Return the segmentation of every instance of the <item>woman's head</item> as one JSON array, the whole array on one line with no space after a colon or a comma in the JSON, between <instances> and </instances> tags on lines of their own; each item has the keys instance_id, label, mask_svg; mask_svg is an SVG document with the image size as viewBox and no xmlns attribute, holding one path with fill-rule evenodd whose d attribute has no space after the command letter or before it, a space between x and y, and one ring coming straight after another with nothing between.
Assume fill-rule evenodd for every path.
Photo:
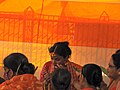
<instances>
[{"instance_id":1,"label":"woman's head","mask_svg":"<svg viewBox=\"0 0 120 90\"><path fill-rule=\"evenodd\" d=\"M16 73L18 69L22 63L28 63L28 59L27 58L24 54L18 53L13 53L4 58L3 63L4 64L5 76L4 74L5 79L9 79L13 76L17 74ZM8 76L9 74L9 78ZM6 77L6 75L7 75L7 76Z\"/></svg>"},{"instance_id":2,"label":"woman's head","mask_svg":"<svg viewBox=\"0 0 120 90\"><path fill-rule=\"evenodd\" d=\"M52 73L52 82L55 89L56 90L68 90L71 80L71 73L66 69L59 69L61 68L57 69Z\"/></svg>"},{"instance_id":3,"label":"woman's head","mask_svg":"<svg viewBox=\"0 0 120 90\"><path fill-rule=\"evenodd\" d=\"M83 78L86 80L87 84L95 87L100 87L100 85L102 81L102 71L100 67L98 65L94 64L87 64L83 66L82 71Z\"/></svg>"},{"instance_id":4,"label":"woman's head","mask_svg":"<svg viewBox=\"0 0 120 90\"><path fill-rule=\"evenodd\" d=\"M58 45L57 45L54 50L54 52L52 56L52 58L54 65L60 65L65 66L66 61L67 62L69 55L66 50L64 46Z\"/></svg>"},{"instance_id":5,"label":"woman's head","mask_svg":"<svg viewBox=\"0 0 120 90\"><path fill-rule=\"evenodd\" d=\"M120 75L119 76L120 68L120 53L116 53L112 55L109 63L108 70L108 76L113 79L117 79Z\"/></svg>"},{"instance_id":6,"label":"woman's head","mask_svg":"<svg viewBox=\"0 0 120 90\"><path fill-rule=\"evenodd\" d=\"M49 53L53 53L55 50L56 46L61 46L65 48L68 54L68 58L69 58L72 52L70 48L69 47L69 42L65 41L63 42L58 42L53 45L53 46L49 48Z\"/></svg>"}]
</instances>

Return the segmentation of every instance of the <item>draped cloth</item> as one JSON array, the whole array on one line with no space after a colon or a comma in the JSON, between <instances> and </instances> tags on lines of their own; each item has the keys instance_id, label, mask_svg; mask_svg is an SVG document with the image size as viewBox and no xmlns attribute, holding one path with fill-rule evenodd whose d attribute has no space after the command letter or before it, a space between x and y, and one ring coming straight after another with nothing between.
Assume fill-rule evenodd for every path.
<instances>
[{"instance_id":1,"label":"draped cloth","mask_svg":"<svg viewBox=\"0 0 120 90\"><path fill-rule=\"evenodd\" d=\"M15 76L11 79L6 81L1 84L0 85L0 90L42 90L42 85L40 81L33 75L31 74L25 74L21 75Z\"/></svg>"},{"instance_id":2,"label":"draped cloth","mask_svg":"<svg viewBox=\"0 0 120 90\"><path fill-rule=\"evenodd\" d=\"M71 74L71 81L70 90L77 90L73 87L72 82L78 80L78 74L77 74L75 69L81 70L82 68L83 67L79 65L74 63L74 62L67 61L66 65L68 70ZM49 61L45 63L40 74L40 81L44 82L45 78L44 76L47 74L49 74L53 72L54 70L54 66L52 62L53 61ZM52 86L53 85L50 86L51 88L50 90L52 90Z\"/></svg>"}]
</instances>

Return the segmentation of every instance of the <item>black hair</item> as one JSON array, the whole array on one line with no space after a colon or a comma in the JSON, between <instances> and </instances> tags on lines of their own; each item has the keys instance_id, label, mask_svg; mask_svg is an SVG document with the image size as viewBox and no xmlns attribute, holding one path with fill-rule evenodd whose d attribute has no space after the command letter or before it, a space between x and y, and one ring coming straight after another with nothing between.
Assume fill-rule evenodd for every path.
<instances>
[{"instance_id":1,"label":"black hair","mask_svg":"<svg viewBox=\"0 0 120 90\"><path fill-rule=\"evenodd\" d=\"M5 58L3 61L4 66L10 69L12 69L13 73L15 74L16 73L19 66L21 64L25 62L28 63L28 59L24 54L20 53L13 53L11 54L6 57Z\"/></svg>"},{"instance_id":2,"label":"black hair","mask_svg":"<svg viewBox=\"0 0 120 90\"><path fill-rule=\"evenodd\" d=\"M71 80L71 74L67 69L63 69L59 68L60 69L56 69L52 74L52 81L53 85L56 90L68 90Z\"/></svg>"},{"instance_id":3,"label":"black hair","mask_svg":"<svg viewBox=\"0 0 120 90\"><path fill-rule=\"evenodd\" d=\"M93 85L95 87L100 87L100 85L102 81L102 71L100 67L98 65L94 64L87 64L83 66L82 71L83 76L85 77L89 85Z\"/></svg>"},{"instance_id":4,"label":"black hair","mask_svg":"<svg viewBox=\"0 0 120 90\"><path fill-rule=\"evenodd\" d=\"M48 49L49 53L53 53L56 46L62 43L60 42L56 42L55 44Z\"/></svg>"},{"instance_id":5,"label":"black hair","mask_svg":"<svg viewBox=\"0 0 120 90\"><path fill-rule=\"evenodd\" d=\"M65 59L66 59L70 56L69 55L64 46L58 45L57 45L54 50L54 54L56 54L63 57Z\"/></svg>"},{"instance_id":6,"label":"black hair","mask_svg":"<svg viewBox=\"0 0 120 90\"><path fill-rule=\"evenodd\" d=\"M22 63L19 68L18 73L19 74L34 74L35 72L35 67L32 63L28 63L24 62L26 63Z\"/></svg>"},{"instance_id":7,"label":"black hair","mask_svg":"<svg viewBox=\"0 0 120 90\"><path fill-rule=\"evenodd\" d=\"M0 78L0 84L2 84L5 80L1 77Z\"/></svg>"},{"instance_id":8,"label":"black hair","mask_svg":"<svg viewBox=\"0 0 120 90\"><path fill-rule=\"evenodd\" d=\"M72 52L70 48L69 47L69 42L67 41L63 41L65 42L56 42L53 46L49 48L49 53L55 52L54 51L55 47L59 45L59 46L63 46L66 50L69 56L73 53Z\"/></svg>"},{"instance_id":9,"label":"black hair","mask_svg":"<svg viewBox=\"0 0 120 90\"><path fill-rule=\"evenodd\" d=\"M112 55L113 63L116 67L118 70L120 67L120 53L116 53Z\"/></svg>"}]
</instances>

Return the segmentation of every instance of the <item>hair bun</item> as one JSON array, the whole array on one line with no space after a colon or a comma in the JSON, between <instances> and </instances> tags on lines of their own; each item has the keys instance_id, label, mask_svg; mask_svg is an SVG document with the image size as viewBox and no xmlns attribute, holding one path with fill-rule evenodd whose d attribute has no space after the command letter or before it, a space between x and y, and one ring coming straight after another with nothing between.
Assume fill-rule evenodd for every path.
<instances>
[{"instance_id":1,"label":"hair bun","mask_svg":"<svg viewBox=\"0 0 120 90\"><path fill-rule=\"evenodd\" d=\"M101 73L97 72L95 72L93 76L93 82L92 80L93 84L97 87L100 87L101 79L102 81Z\"/></svg>"},{"instance_id":2,"label":"hair bun","mask_svg":"<svg viewBox=\"0 0 120 90\"><path fill-rule=\"evenodd\" d=\"M31 63L22 63L20 67L20 73L23 74L34 74L35 72L35 66Z\"/></svg>"},{"instance_id":3,"label":"hair bun","mask_svg":"<svg viewBox=\"0 0 120 90\"><path fill-rule=\"evenodd\" d=\"M66 46L70 45L69 44L69 42L68 41L64 41L62 42L56 42L53 46L61 45Z\"/></svg>"},{"instance_id":4,"label":"hair bun","mask_svg":"<svg viewBox=\"0 0 120 90\"><path fill-rule=\"evenodd\" d=\"M71 50L68 45L69 45L69 42L68 41L64 41L62 42L57 42L52 46L48 49L50 53L54 52L55 47L57 46L61 46L65 47L67 52L68 52L69 55L71 55Z\"/></svg>"},{"instance_id":5,"label":"hair bun","mask_svg":"<svg viewBox=\"0 0 120 90\"><path fill-rule=\"evenodd\" d=\"M67 46L69 45L69 42L67 41L63 41L65 42L61 42L62 45Z\"/></svg>"}]
</instances>

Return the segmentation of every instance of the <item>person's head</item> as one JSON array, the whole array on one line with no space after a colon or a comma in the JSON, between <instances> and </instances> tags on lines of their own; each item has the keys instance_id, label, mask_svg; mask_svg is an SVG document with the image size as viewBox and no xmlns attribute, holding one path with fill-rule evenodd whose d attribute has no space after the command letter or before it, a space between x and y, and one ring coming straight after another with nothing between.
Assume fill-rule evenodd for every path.
<instances>
[{"instance_id":1,"label":"person's head","mask_svg":"<svg viewBox=\"0 0 120 90\"><path fill-rule=\"evenodd\" d=\"M116 53L112 55L110 61L108 65L108 70L107 68L108 72L108 76L113 79L118 79L116 78L120 77L120 53Z\"/></svg>"},{"instance_id":2,"label":"person's head","mask_svg":"<svg viewBox=\"0 0 120 90\"><path fill-rule=\"evenodd\" d=\"M57 69L52 73L52 83L55 90L69 90L69 86L71 82L71 73L66 69L59 69L61 68Z\"/></svg>"},{"instance_id":3,"label":"person's head","mask_svg":"<svg viewBox=\"0 0 120 90\"><path fill-rule=\"evenodd\" d=\"M70 48L69 47L69 42L67 41L63 41L65 42L57 42L52 46L48 49L50 54L51 55L54 51L57 45L58 46L63 46L66 50L68 54L68 58L71 56L72 52Z\"/></svg>"},{"instance_id":4,"label":"person's head","mask_svg":"<svg viewBox=\"0 0 120 90\"><path fill-rule=\"evenodd\" d=\"M60 65L65 66L65 64L68 60L69 55L68 52L67 52L65 47L60 45L57 45L54 50L52 57L52 59L54 63L54 65Z\"/></svg>"},{"instance_id":5,"label":"person's head","mask_svg":"<svg viewBox=\"0 0 120 90\"><path fill-rule=\"evenodd\" d=\"M87 85L97 88L95 87L100 87L100 85L102 81L102 71L100 67L98 65L94 64L87 64L83 66L81 74L81 76L80 80L81 78L80 83L82 88L86 87L84 86Z\"/></svg>"},{"instance_id":6,"label":"person's head","mask_svg":"<svg viewBox=\"0 0 120 90\"><path fill-rule=\"evenodd\" d=\"M5 70L4 76L5 80L8 79L12 78L14 75L19 74L18 71L19 68L22 63L28 63L28 59L27 58L24 54L20 53L13 53L4 58L3 62L4 66L4 72Z\"/></svg>"}]
</instances>

